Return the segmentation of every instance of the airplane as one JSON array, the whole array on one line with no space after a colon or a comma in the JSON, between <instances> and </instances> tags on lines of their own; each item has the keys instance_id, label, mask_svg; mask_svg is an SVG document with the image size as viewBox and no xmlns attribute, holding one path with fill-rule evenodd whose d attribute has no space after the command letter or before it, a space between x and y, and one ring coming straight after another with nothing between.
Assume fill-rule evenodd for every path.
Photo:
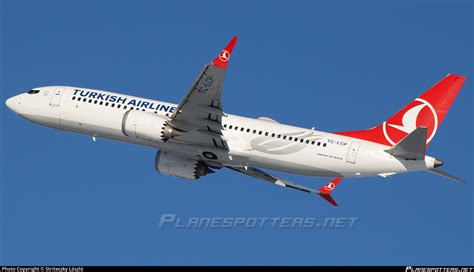
<instances>
[{"instance_id":1,"label":"airplane","mask_svg":"<svg viewBox=\"0 0 474 272\"><path fill-rule=\"evenodd\" d=\"M6 106L20 116L36 124L60 130L91 136L94 141L99 137L150 147L158 150L155 159L155 168L160 173L185 179L194 180L225 168L284 187L319 195L333 205L338 206L330 194L343 178L378 176L385 177L405 172L425 171L440 175L460 182L464 181L439 169L443 162L426 154L426 150L435 135L447 112L466 79L464 76L449 74L429 89L379 125L365 130L335 132L331 133L282 124L268 117L250 118L225 113L221 102L222 91L228 63L237 40L236 35L213 61L205 65L180 103L176 104L88 88L63 86L39 87L7 99ZM319 189L314 189L276 177L260 169L265 169L306 176L336 178Z\"/></svg>"}]
</instances>

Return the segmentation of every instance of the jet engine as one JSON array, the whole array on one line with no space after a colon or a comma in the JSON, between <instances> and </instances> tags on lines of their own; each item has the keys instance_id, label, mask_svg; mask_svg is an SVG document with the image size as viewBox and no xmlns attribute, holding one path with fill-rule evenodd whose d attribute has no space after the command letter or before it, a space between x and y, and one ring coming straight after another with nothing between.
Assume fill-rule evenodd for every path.
<instances>
[{"instance_id":1,"label":"jet engine","mask_svg":"<svg viewBox=\"0 0 474 272\"><path fill-rule=\"evenodd\" d=\"M122 132L125 136L139 140L145 140L157 142L160 141L165 141L175 137L181 135L183 131L177 129L168 124L167 120L162 116L156 114L140 111L130 110L125 113L122 120Z\"/></svg>"},{"instance_id":2,"label":"jet engine","mask_svg":"<svg viewBox=\"0 0 474 272\"><path fill-rule=\"evenodd\" d=\"M163 129L166 124L166 120L162 116L155 114L136 110L130 110L125 113L122 120L122 133L128 137L133 138L139 140L145 140L157 142L159 141L163 141L162 135Z\"/></svg>"},{"instance_id":3,"label":"jet engine","mask_svg":"<svg viewBox=\"0 0 474 272\"><path fill-rule=\"evenodd\" d=\"M195 180L202 176L215 172L207 166L204 162L195 160L165 152L158 151L156 155L155 162L155 169L159 172L166 175Z\"/></svg>"}]
</instances>

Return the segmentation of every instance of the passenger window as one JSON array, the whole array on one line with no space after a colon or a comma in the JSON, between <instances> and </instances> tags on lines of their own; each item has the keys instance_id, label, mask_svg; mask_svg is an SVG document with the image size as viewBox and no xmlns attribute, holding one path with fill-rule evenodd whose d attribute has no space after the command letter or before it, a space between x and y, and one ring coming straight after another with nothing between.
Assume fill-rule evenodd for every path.
<instances>
[{"instance_id":1,"label":"passenger window","mask_svg":"<svg viewBox=\"0 0 474 272\"><path fill-rule=\"evenodd\" d=\"M265 136L268 136L269 133L267 132L266 131Z\"/></svg>"},{"instance_id":2,"label":"passenger window","mask_svg":"<svg viewBox=\"0 0 474 272\"><path fill-rule=\"evenodd\" d=\"M97 104L98 101L96 100L94 100L94 104Z\"/></svg>"},{"instance_id":3,"label":"passenger window","mask_svg":"<svg viewBox=\"0 0 474 272\"><path fill-rule=\"evenodd\" d=\"M73 95L72 100L75 100L77 98L74 96Z\"/></svg>"},{"instance_id":4,"label":"passenger window","mask_svg":"<svg viewBox=\"0 0 474 272\"><path fill-rule=\"evenodd\" d=\"M250 129L247 129L248 134L250 131Z\"/></svg>"},{"instance_id":5,"label":"passenger window","mask_svg":"<svg viewBox=\"0 0 474 272\"><path fill-rule=\"evenodd\" d=\"M103 101L100 101L100 105L103 105Z\"/></svg>"},{"instance_id":6,"label":"passenger window","mask_svg":"<svg viewBox=\"0 0 474 272\"><path fill-rule=\"evenodd\" d=\"M327 144L325 143L324 142L323 147L326 147Z\"/></svg>"},{"instance_id":7,"label":"passenger window","mask_svg":"<svg viewBox=\"0 0 474 272\"><path fill-rule=\"evenodd\" d=\"M294 137L291 137L287 138L291 141L293 138Z\"/></svg>"},{"instance_id":8,"label":"passenger window","mask_svg":"<svg viewBox=\"0 0 474 272\"><path fill-rule=\"evenodd\" d=\"M258 131L255 130L253 130L253 134L254 134Z\"/></svg>"},{"instance_id":9,"label":"passenger window","mask_svg":"<svg viewBox=\"0 0 474 272\"><path fill-rule=\"evenodd\" d=\"M322 144L319 142L318 141L317 146L320 146Z\"/></svg>"},{"instance_id":10,"label":"passenger window","mask_svg":"<svg viewBox=\"0 0 474 272\"><path fill-rule=\"evenodd\" d=\"M229 129L232 129L234 127L231 125L230 124Z\"/></svg>"},{"instance_id":11,"label":"passenger window","mask_svg":"<svg viewBox=\"0 0 474 272\"><path fill-rule=\"evenodd\" d=\"M243 126L241 129L242 133L244 130Z\"/></svg>"},{"instance_id":12,"label":"passenger window","mask_svg":"<svg viewBox=\"0 0 474 272\"><path fill-rule=\"evenodd\" d=\"M262 131L259 131L259 135L262 135Z\"/></svg>"}]
</instances>

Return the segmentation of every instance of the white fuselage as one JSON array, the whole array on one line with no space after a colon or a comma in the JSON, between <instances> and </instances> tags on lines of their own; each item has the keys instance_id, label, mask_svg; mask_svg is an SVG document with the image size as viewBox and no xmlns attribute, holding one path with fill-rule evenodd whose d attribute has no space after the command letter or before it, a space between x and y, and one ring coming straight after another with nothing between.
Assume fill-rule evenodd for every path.
<instances>
[{"instance_id":1,"label":"white fuselage","mask_svg":"<svg viewBox=\"0 0 474 272\"><path fill-rule=\"evenodd\" d=\"M35 123L49 127L96 137L101 137L155 148L190 158L225 166L244 166L265 168L283 172L310 176L333 177L384 176L402 172L425 170L433 168L435 159L427 155L424 160L408 160L396 158L384 151L388 146L349 137L281 124L267 118L261 119L254 119L229 114L222 118L224 128L222 132L229 148L225 150L211 146L193 145L186 142L138 139L124 133L124 114L129 111L144 111L166 120L171 116L177 105L169 103L103 91L72 87L53 86L49 87L35 88L40 91L34 94L22 93L7 100L7 106L21 116ZM203 152L211 152L217 155L217 159L210 159L202 156ZM161 126L156 133L161 134Z\"/></svg>"}]
</instances>

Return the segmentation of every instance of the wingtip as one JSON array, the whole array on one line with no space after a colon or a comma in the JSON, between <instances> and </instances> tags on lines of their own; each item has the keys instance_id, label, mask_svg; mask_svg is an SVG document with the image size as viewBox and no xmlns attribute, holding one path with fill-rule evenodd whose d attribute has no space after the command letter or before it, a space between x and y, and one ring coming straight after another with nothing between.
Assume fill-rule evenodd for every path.
<instances>
[{"instance_id":1,"label":"wingtip","mask_svg":"<svg viewBox=\"0 0 474 272\"><path fill-rule=\"evenodd\" d=\"M319 189L318 194L327 201L334 206L338 206L338 205L335 201L330 195L337 185L337 184L344 178L340 177L338 178L337 178L328 183L324 186Z\"/></svg>"},{"instance_id":2,"label":"wingtip","mask_svg":"<svg viewBox=\"0 0 474 272\"><path fill-rule=\"evenodd\" d=\"M323 194L329 194L334 190L337 185L342 179L342 177L338 177L340 178L337 178L328 183L324 186L319 189L319 192Z\"/></svg>"},{"instance_id":3,"label":"wingtip","mask_svg":"<svg viewBox=\"0 0 474 272\"><path fill-rule=\"evenodd\" d=\"M335 201L330 195L331 194L320 193L319 195L324 199L330 203L330 204L334 206L338 206L338 205Z\"/></svg>"},{"instance_id":4,"label":"wingtip","mask_svg":"<svg viewBox=\"0 0 474 272\"><path fill-rule=\"evenodd\" d=\"M214 60L212 63L215 66L217 66L224 69L227 68L227 64L230 58L234 47L238 39L238 36L234 36L231 40L227 45Z\"/></svg>"},{"instance_id":5,"label":"wingtip","mask_svg":"<svg viewBox=\"0 0 474 272\"><path fill-rule=\"evenodd\" d=\"M445 77L451 77L455 79L455 80L459 80L457 79L464 81L468 78L467 77L462 75L453 74L449 74Z\"/></svg>"}]
</instances>

